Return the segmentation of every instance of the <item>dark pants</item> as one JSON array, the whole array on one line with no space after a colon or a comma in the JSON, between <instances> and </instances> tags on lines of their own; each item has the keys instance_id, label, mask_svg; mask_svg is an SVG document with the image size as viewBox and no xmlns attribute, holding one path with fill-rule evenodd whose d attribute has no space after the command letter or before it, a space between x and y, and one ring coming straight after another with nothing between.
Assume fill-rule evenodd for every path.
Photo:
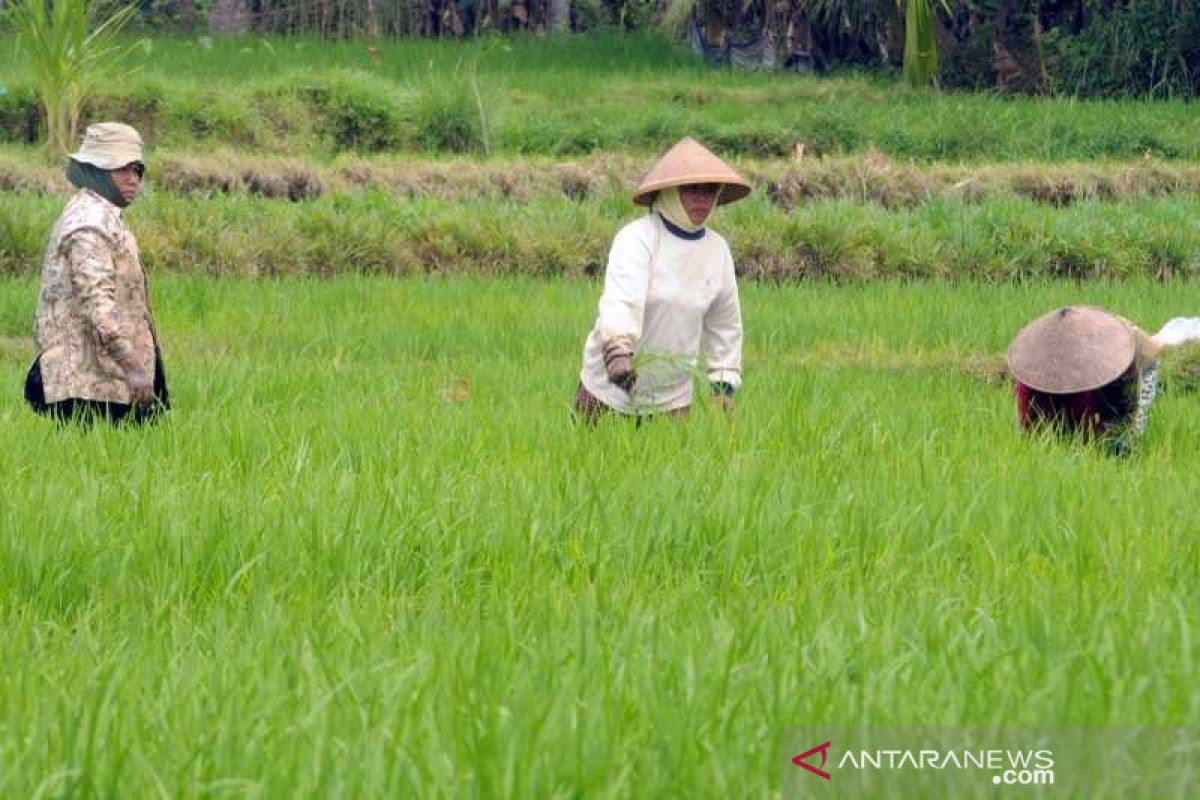
<instances>
[{"instance_id":1,"label":"dark pants","mask_svg":"<svg viewBox=\"0 0 1200 800\"><path fill-rule=\"evenodd\" d=\"M589 425L595 424L601 419L611 415L632 417L639 427L644 419L643 415L622 415L617 412L597 398L580 382L577 387L574 403L574 413L577 419ZM669 417L675 419L684 419L689 415L690 407L685 407L666 412Z\"/></svg>"},{"instance_id":2,"label":"dark pants","mask_svg":"<svg viewBox=\"0 0 1200 800\"><path fill-rule=\"evenodd\" d=\"M138 425L153 421L160 414L170 408L169 396L160 353L156 347L155 370L153 388L155 401L153 405L146 407L122 403L71 398L51 403L46 403L40 363L40 359L34 361L27 375L24 390L25 399L34 411L60 422L77 422L85 424L100 421L116 424L127 419Z\"/></svg>"}]
</instances>

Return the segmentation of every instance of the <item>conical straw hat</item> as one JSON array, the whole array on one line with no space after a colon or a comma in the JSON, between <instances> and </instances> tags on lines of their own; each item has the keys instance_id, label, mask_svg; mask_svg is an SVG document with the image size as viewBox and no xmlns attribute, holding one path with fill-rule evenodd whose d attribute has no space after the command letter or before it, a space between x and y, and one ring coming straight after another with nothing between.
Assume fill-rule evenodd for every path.
<instances>
[{"instance_id":1,"label":"conical straw hat","mask_svg":"<svg viewBox=\"0 0 1200 800\"><path fill-rule=\"evenodd\" d=\"M1135 332L1123 320L1099 308L1087 307L1064 307L1038 318L1025 327L1015 338L1009 347L1007 358L1011 372L1018 381L1032 389L1052 394L1069 394L1093 390L1109 384L1125 373L1134 362L1137 345Z\"/></svg>"},{"instance_id":2,"label":"conical straw hat","mask_svg":"<svg viewBox=\"0 0 1200 800\"><path fill-rule=\"evenodd\" d=\"M718 199L719 204L728 204L744 198L751 190L750 184L723 161L691 137L685 137L672 147L651 169L633 194L634 203L646 206L651 205L655 193L662 189L692 184L713 183L725 184Z\"/></svg>"}]
</instances>

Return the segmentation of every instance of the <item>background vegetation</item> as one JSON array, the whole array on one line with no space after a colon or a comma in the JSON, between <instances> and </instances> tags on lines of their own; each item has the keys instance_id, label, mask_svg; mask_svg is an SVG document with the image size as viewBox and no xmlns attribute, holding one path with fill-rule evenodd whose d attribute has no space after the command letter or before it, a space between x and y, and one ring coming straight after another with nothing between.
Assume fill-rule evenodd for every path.
<instances>
[{"instance_id":1,"label":"background vegetation","mask_svg":"<svg viewBox=\"0 0 1200 800\"><path fill-rule=\"evenodd\" d=\"M85 109L84 121L119 118L137 125L150 143L148 193L129 214L153 268L247 275L448 272L586 275L602 270L612 233L636 213L626 196L656 155L686 133L697 136L730 160L757 186L753 199L721 213L714 224L731 242L746 277L868 279L911 277L1007 281L1039 276L1163 279L1194 274L1200 266L1200 231L1194 223L1200 179L1200 120L1185 101L1020 99L966 93L912 91L872 77L823 78L714 69L650 35L528 38L468 45L433 40L385 44L268 39L155 39L133 49L134 77L100 92ZM38 108L14 60L0 72L9 91L0 98L0 188L0 270L18 274L34 271L65 188L59 167L45 167L29 142L39 134Z\"/></svg>"},{"instance_id":2,"label":"background vegetation","mask_svg":"<svg viewBox=\"0 0 1200 800\"><path fill-rule=\"evenodd\" d=\"M937 49L936 80L944 87L994 88L1002 92L1102 96L1115 94L1193 97L1200 91L1200 7L1186 0L904 0L571 0L200 0L146 0L136 4L139 23L148 31L219 36L228 34L315 35L325 39L410 37L475 39L502 32L563 36L568 47L577 40L568 33L614 29L625 31L661 31L679 41L704 42L703 51L710 59L772 69L822 70L853 66L888 72L900 70L905 56L907 31L913 30L927 58ZM921 25L910 29L908 23L917 17Z\"/></svg>"},{"instance_id":3,"label":"background vegetation","mask_svg":"<svg viewBox=\"0 0 1200 800\"><path fill-rule=\"evenodd\" d=\"M660 151L688 132L731 156L791 157L799 143L807 155L861 152L870 147L897 158L968 160L1131 158L1146 156L1195 159L1200 151L1200 120L1186 101L1011 99L984 94L908 92L892 81L866 77L823 78L714 69L652 34L511 40L467 45L434 41L372 44L361 41L329 43L308 39L154 39L133 50L129 63L134 76L101 88L84 112L85 119L121 117L139 126L153 145L196 148L225 142L241 149L283 151L292 154L335 152L483 152L483 126L488 127L492 152L575 156L601 150ZM0 140L33 142L38 134L37 106L30 80L12 57L0 61ZM0 56L14 52L0 40Z\"/></svg>"},{"instance_id":4,"label":"background vegetation","mask_svg":"<svg viewBox=\"0 0 1200 800\"><path fill-rule=\"evenodd\" d=\"M1087 201L1057 211L1025 198L1002 198L974 204L946 198L892 211L873 204L834 200L804 205L785 213L761 198L724 211L718 227L727 235L745 278L791 280L826 278L848 281L908 278L1002 282L1041 277L1119 279L1193 277L1200 268L1200 203L1193 198L1120 202ZM509 200L406 200L373 191L359 196L337 196L296 204L237 196L200 200L158 196L142 201L138 211L139 241L150 268L241 275L469 273L585 276L602 273L613 232L633 215L624 196L616 195L580 202L563 197L516 203ZM0 270L19 275L37 271L49 228L61 206L59 198L0 195Z\"/></svg>"}]
</instances>

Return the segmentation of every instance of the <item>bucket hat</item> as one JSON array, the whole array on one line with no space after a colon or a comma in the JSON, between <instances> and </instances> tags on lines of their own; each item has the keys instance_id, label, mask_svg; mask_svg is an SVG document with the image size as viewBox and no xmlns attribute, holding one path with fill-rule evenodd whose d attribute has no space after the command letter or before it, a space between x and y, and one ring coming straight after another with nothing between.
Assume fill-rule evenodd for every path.
<instances>
[{"instance_id":1,"label":"bucket hat","mask_svg":"<svg viewBox=\"0 0 1200 800\"><path fill-rule=\"evenodd\" d=\"M143 162L143 142L137 131L129 125L115 122L94 123L87 127L82 144L78 152L70 155L73 160L108 170L118 169L135 162Z\"/></svg>"}]
</instances>

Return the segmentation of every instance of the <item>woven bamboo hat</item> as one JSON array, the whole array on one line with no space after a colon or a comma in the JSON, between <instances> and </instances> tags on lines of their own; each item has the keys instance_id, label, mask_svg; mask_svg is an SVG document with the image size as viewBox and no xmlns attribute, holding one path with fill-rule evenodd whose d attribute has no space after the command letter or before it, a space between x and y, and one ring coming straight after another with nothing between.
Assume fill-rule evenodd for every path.
<instances>
[{"instance_id":1,"label":"woven bamboo hat","mask_svg":"<svg viewBox=\"0 0 1200 800\"><path fill-rule=\"evenodd\" d=\"M638 205L649 206L653 201L655 193L662 189L693 184L719 183L724 185L718 199L718 204L725 205L744 198L751 190L751 185L727 164L691 137L685 137L672 147L650 170L635 191L633 199Z\"/></svg>"},{"instance_id":2,"label":"woven bamboo hat","mask_svg":"<svg viewBox=\"0 0 1200 800\"><path fill-rule=\"evenodd\" d=\"M1093 307L1064 307L1036 319L1020 331L1010 345L1007 355L1009 368L1016 379L1031 389L1052 394L1071 394L1100 388L1112 382L1125 373L1134 362L1137 349L1137 337L1129 325L1121 319L1101 309Z\"/></svg>"},{"instance_id":3,"label":"woven bamboo hat","mask_svg":"<svg viewBox=\"0 0 1200 800\"><path fill-rule=\"evenodd\" d=\"M86 129L84 139L79 151L70 155L71 159L107 170L119 169L132 163L144 161L143 142L137 131L129 125L115 122L106 122L89 125Z\"/></svg>"}]
</instances>

